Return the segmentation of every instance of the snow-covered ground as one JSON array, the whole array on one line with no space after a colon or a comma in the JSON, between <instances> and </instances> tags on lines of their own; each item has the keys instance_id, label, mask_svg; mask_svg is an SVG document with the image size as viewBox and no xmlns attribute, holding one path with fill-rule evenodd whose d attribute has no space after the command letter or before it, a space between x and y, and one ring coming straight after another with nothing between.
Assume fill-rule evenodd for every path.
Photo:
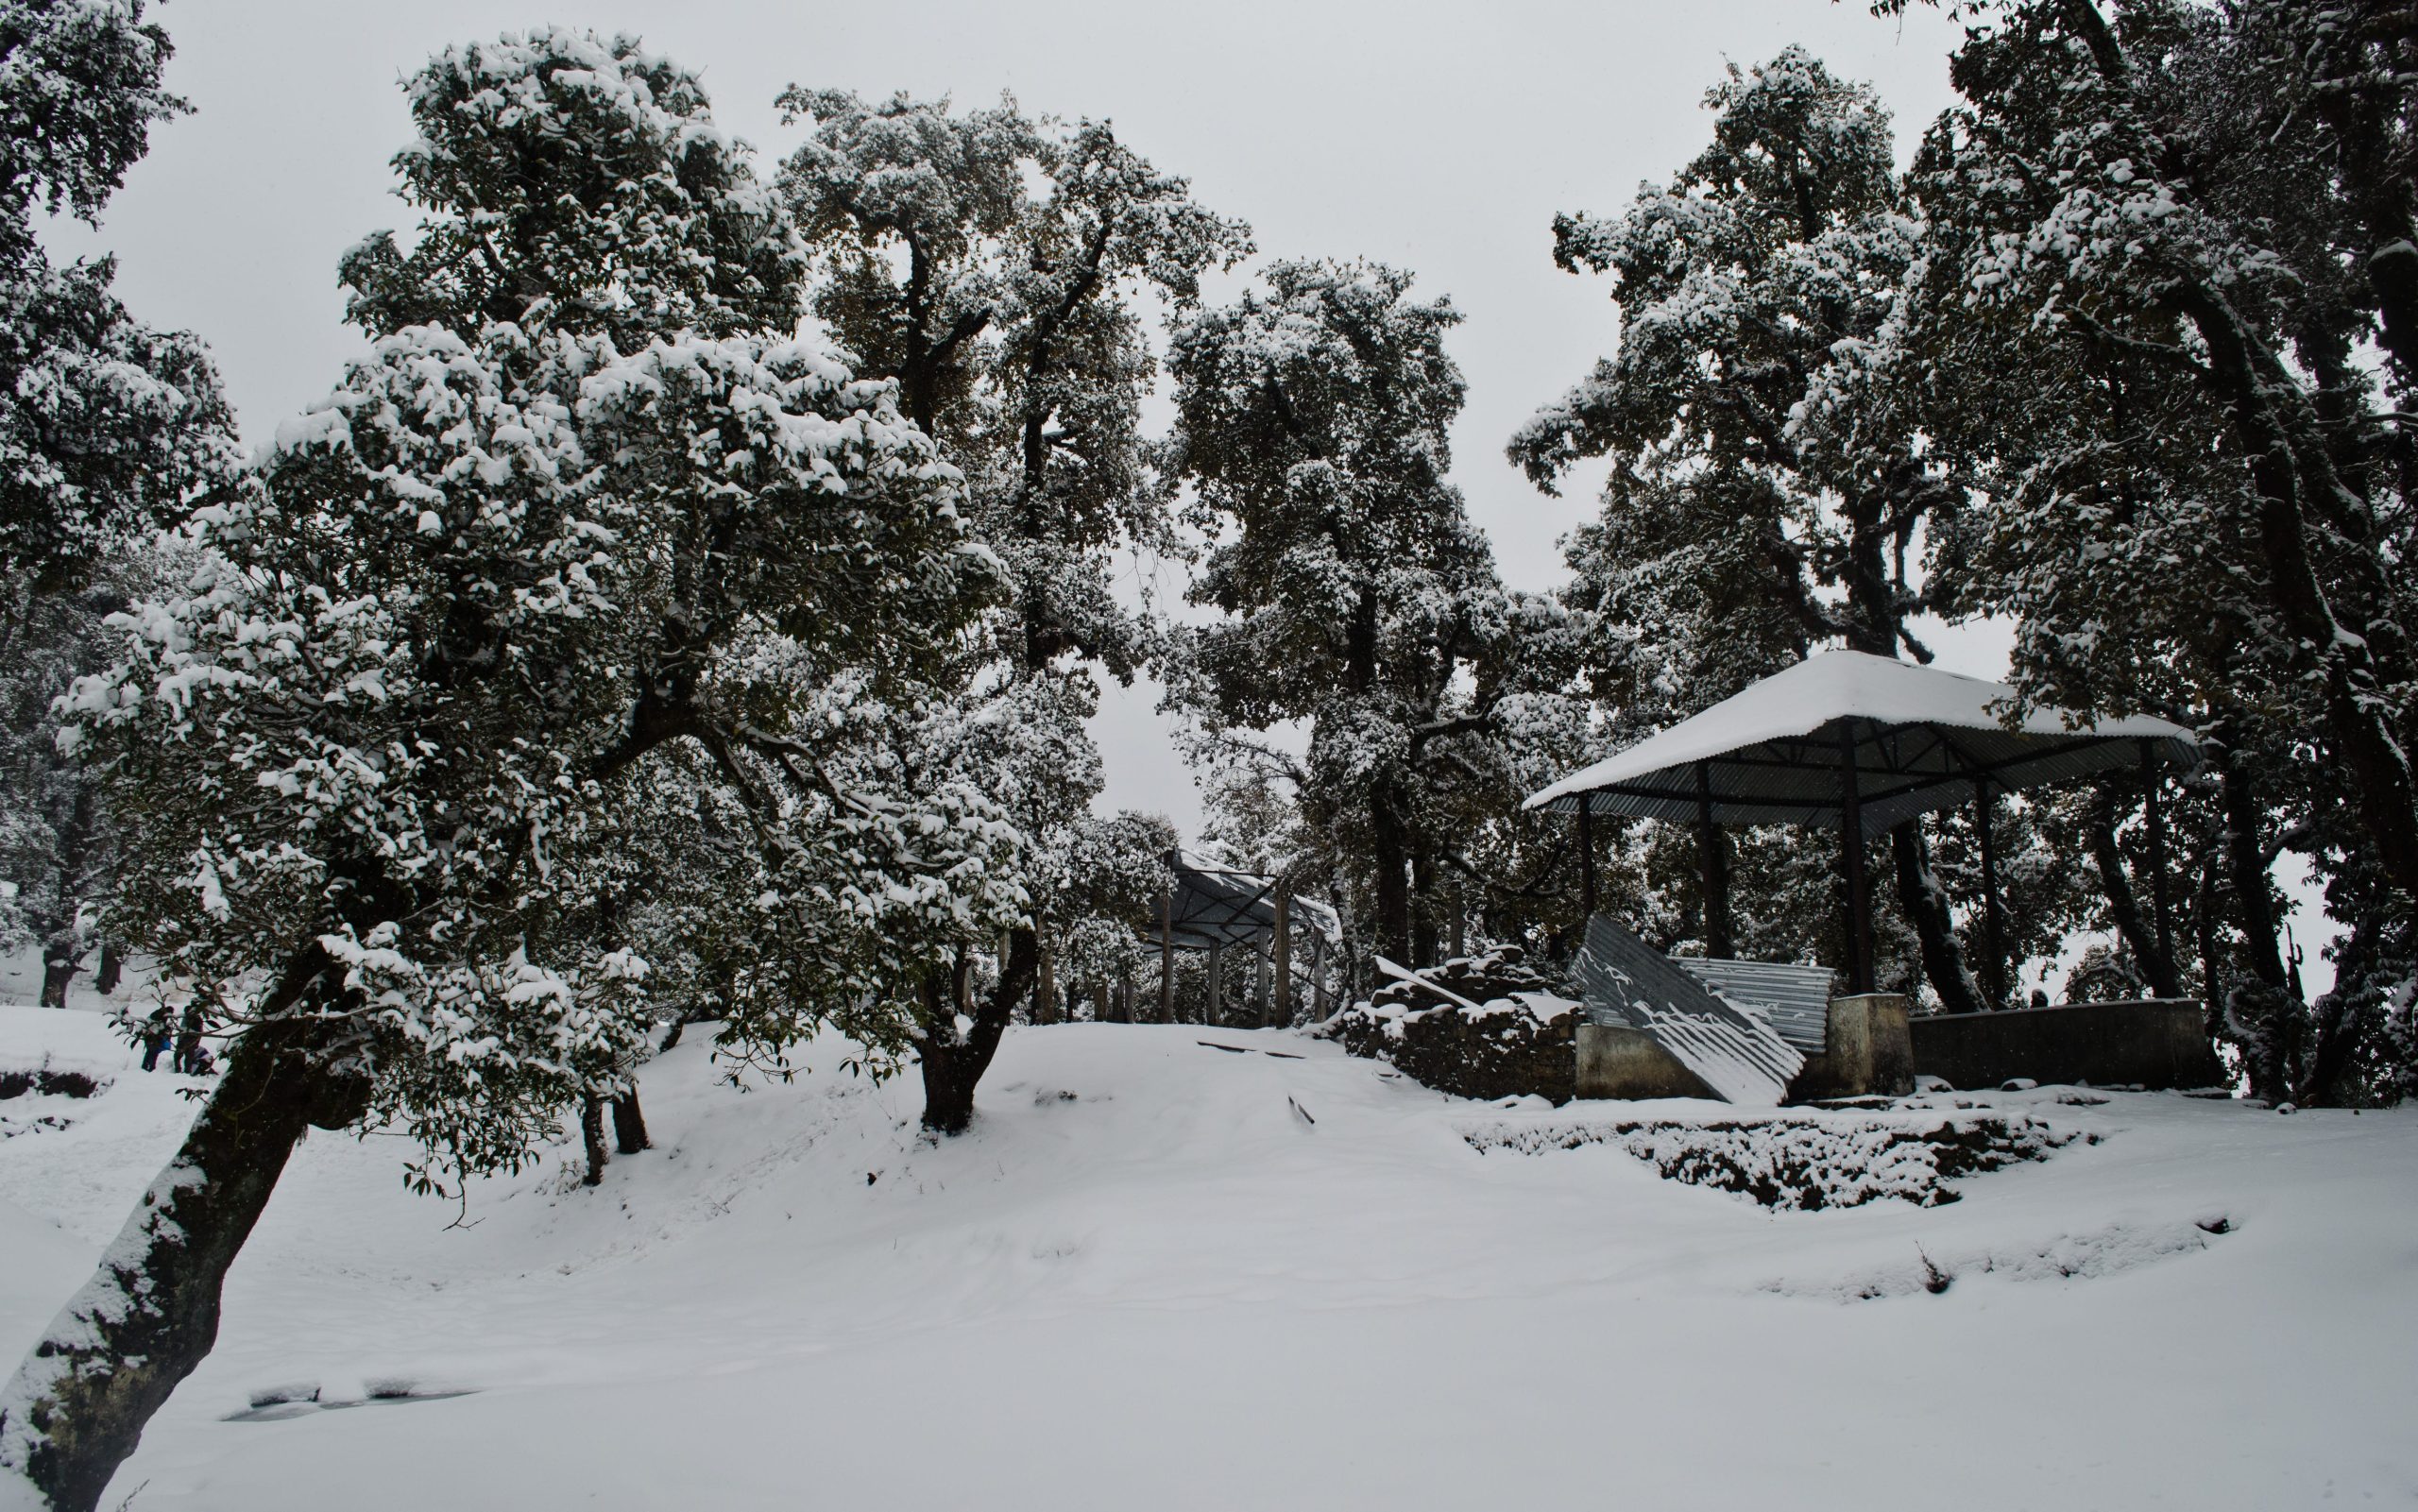
<instances>
[{"instance_id":1,"label":"snow-covered ground","mask_svg":"<svg viewBox=\"0 0 2418 1512\"><path fill-rule=\"evenodd\" d=\"M1668 1181L1616 1147L1479 1152L1462 1133L1476 1123L1565 1125L1611 1106L1504 1111L1443 1098L1298 1035L1076 1025L1012 1032L984 1088L977 1131L934 1148L916 1139L912 1084L874 1087L830 1069L743 1094L717 1083L703 1035L648 1068L643 1091L656 1149L615 1162L598 1190L571 1185L562 1163L477 1187L466 1213L403 1192L395 1143L315 1134L301 1150L231 1280L218 1350L157 1418L104 1504L135 1491L133 1512L207 1509L993 1507L1050 1508L2277 1508L2418 1499L2418 1114L2274 1112L2153 1094L2072 1105L2052 1089L1973 1098L2102 1139L1962 1183L1961 1202L1773 1214L1744 1198ZM178 1078L142 1073L97 1013L0 1007L0 1066L77 1065L115 1079L99 1097L0 1100L0 1350L13 1360L83 1276L190 1116ZM254 1399L315 1387L324 1404L402 1391L467 1395L247 1412ZM1955 1281L1926 1291L1924 1258Z\"/></svg>"}]
</instances>

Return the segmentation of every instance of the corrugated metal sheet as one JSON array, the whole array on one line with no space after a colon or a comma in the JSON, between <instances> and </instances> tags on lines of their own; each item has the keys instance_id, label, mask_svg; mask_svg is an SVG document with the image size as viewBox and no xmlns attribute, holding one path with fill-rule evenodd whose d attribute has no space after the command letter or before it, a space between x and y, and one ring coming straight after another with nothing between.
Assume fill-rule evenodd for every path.
<instances>
[{"instance_id":1,"label":"corrugated metal sheet","mask_svg":"<svg viewBox=\"0 0 2418 1512\"><path fill-rule=\"evenodd\" d=\"M1827 1042L1828 1008L1833 988L1833 972L1825 967L1743 960L1673 957L1674 963L1735 1008L1764 1020L1788 1043L1807 1056L1824 1053Z\"/></svg>"},{"instance_id":2,"label":"corrugated metal sheet","mask_svg":"<svg viewBox=\"0 0 2418 1512\"><path fill-rule=\"evenodd\" d=\"M1603 915L1589 921L1586 943L1575 964L1589 1008L1647 1033L1727 1102L1745 1106L1779 1106L1788 1084L1804 1066L1803 1055L1769 1025L1718 998L1694 977Z\"/></svg>"}]
</instances>

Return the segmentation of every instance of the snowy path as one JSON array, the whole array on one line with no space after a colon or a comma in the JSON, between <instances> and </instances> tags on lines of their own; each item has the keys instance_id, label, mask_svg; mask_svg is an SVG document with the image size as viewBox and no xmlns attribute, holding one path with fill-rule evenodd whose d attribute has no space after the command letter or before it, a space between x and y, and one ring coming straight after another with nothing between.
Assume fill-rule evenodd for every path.
<instances>
[{"instance_id":1,"label":"snowy path","mask_svg":"<svg viewBox=\"0 0 2418 1512\"><path fill-rule=\"evenodd\" d=\"M143 1485L134 1510L580 1507L1457 1508L1539 1504L1665 1508L2274 1507L2418 1499L2408 1412L2418 1380L2418 1115L2271 1113L2154 1095L2067 1107L2049 1090L1984 1098L2104 1139L1965 1183L1960 1204L1772 1215L1743 1198L1667 1181L1616 1149L1478 1154L1455 1128L1487 1108L1446 1100L1292 1035L1081 1025L1013 1033L984 1090L977 1133L936 1149L913 1138L913 1086L873 1087L826 1071L742 1096L714 1082L701 1042L650 1067L645 1091L656 1151L616 1162L600 1190L566 1192L559 1164L474 1192L468 1229L400 1187L400 1146L318 1135L306 1144L232 1279L219 1349L158 1418L110 1502ZM0 1101L12 1125L49 1113L73 1121L0 1139L0 1348L14 1357L75 1285L189 1116L169 1077L142 1075L94 1014L0 1008L0 1065L57 1056L118 1077L100 1098ZM230 1423L263 1388L315 1382L332 1400L395 1381L473 1395ZM1944 1296L1921 1292L1917 1248L1959 1278ZM1299 1060L1201 1049L1201 1037L1299 1054Z\"/></svg>"}]
</instances>

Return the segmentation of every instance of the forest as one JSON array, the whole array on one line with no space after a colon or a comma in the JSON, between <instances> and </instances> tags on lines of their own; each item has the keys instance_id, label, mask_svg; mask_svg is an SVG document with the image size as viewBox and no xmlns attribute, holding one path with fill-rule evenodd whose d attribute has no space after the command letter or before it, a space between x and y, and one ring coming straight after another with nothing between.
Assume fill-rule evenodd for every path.
<instances>
[{"instance_id":1,"label":"forest","mask_svg":"<svg viewBox=\"0 0 2418 1512\"><path fill-rule=\"evenodd\" d=\"M1871 89L1795 46L1708 79L1696 153L1631 197L1551 216L1551 260L1607 297L1601 360L1500 445L1538 489L1597 496L1552 591L1508 588L1453 475L1460 310L1404 266L1259 248L1247 223L1095 119L797 83L779 99L795 142L768 158L717 128L699 63L570 26L463 41L413 68L393 174L412 223L365 234L333 270L367 352L263 446L244 443L202 333L155 329L113 293L111 261L56 259L43 226L99 214L182 102L163 84L171 37L141 0L0 1L0 944L40 950L43 1003L142 963L177 995L122 1028L218 1061L185 1142L95 1274L0 1396L0 1476L54 1508L88 1508L216 1334L221 1283L309 1130L404 1133L413 1188L450 1202L479 1176L645 1147L639 1068L700 1035L733 1079L789 1078L811 1041L844 1041L850 1071L919 1084L926 1138L960 1136L1013 1026L1151 1016L1170 850L1276 875L1336 931L1294 957L1301 1017L1448 959L1515 944L1549 972L1580 942L1579 834L1525 795L1831 647L1930 663L1926 623L2002 625L2020 698L2093 718L2152 713L2197 732L2205 764L1996 802L2005 971L1984 968L1983 873L1970 812L1909 820L1874 844L1879 984L1944 1013L2060 1001L2195 997L2248 1093L2306 1107L2384 1108L2418 1090L2418 651L2409 634L2418 451L2418 19L2379 0L1959 0L1950 110L1899 124ZM1607 820L1588 832L1601 907L1663 951L1834 964L1846 948L1835 850L1777 826L1725 837L1717 902L1687 826ZM1154 679L1208 808L1204 833L1099 806L1102 689ZM2323 892L2333 985L2311 992L2288 922L2292 879ZM1181 603L1133 594L1119 568L1140 554L1179 567ZM1215 1022L1207 977L1187 966L1173 1017Z\"/></svg>"}]
</instances>

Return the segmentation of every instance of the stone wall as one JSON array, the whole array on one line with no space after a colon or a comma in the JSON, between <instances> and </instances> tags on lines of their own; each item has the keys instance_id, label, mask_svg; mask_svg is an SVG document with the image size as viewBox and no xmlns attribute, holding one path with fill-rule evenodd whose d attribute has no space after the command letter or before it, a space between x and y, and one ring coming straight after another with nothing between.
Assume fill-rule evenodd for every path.
<instances>
[{"instance_id":1,"label":"stone wall","mask_svg":"<svg viewBox=\"0 0 2418 1512\"><path fill-rule=\"evenodd\" d=\"M2206 1031L2204 1008L2197 1000L2179 999L2083 1004L1973 1014L1920 1016L1910 1021L1915 1070L1962 1089L1992 1088L2017 1077L2045 1083L2074 1083L2163 1089L2222 1086L2229 1080Z\"/></svg>"},{"instance_id":2,"label":"stone wall","mask_svg":"<svg viewBox=\"0 0 2418 1512\"><path fill-rule=\"evenodd\" d=\"M1456 1096L1484 1099L1535 1095L1561 1104L1575 1096L1574 1038L1581 1015L1578 1005L1556 991L1558 985L1529 965L1517 948L1507 946L1475 958L1456 959L1425 974L1442 992L1413 982L1393 982L1364 1002L1352 1004L1312 1032L1341 1044L1350 1053L1386 1062L1426 1086Z\"/></svg>"}]
</instances>

